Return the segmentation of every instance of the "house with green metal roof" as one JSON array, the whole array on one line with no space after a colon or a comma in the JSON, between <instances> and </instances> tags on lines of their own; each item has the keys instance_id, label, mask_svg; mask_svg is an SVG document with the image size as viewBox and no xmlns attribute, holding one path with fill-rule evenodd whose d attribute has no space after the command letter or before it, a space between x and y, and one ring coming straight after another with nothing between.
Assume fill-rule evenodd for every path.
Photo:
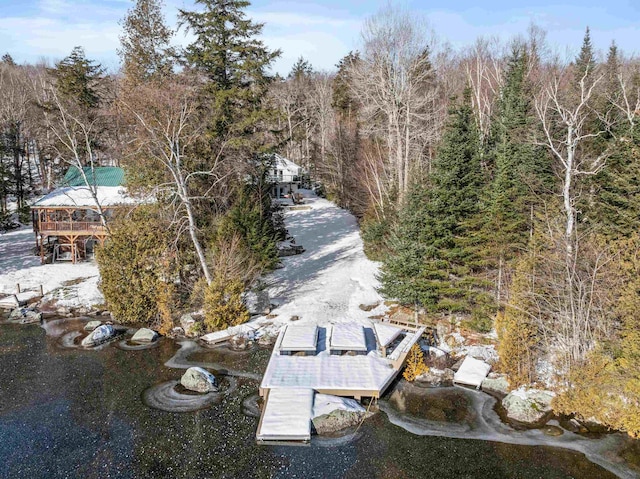
<instances>
[{"instance_id":1,"label":"house with green metal roof","mask_svg":"<svg viewBox=\"0 0 640 479\"><path fill-rule=\"evenodd\" d=\"M124 169L116 167L85 167L81 170L71 166L60 183L60 186L38 200L31 206L36 243L43 262L50 257L54 261L66 259L75 262L84 258L90 253L95 242L103 242L107 236L106 222L119 208L136 205L140 201L130 196L124 186Z\"/></svg>"}]
</instances>

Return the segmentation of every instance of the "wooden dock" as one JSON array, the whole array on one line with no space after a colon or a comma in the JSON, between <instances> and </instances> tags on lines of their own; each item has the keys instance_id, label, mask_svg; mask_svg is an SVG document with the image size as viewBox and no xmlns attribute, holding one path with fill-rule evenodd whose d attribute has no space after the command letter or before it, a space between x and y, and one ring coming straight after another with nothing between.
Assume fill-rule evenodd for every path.
<instances>
[{"instance_id":1,"label":"wooden dock","mask_svg":"<svg viewBox=\"0 0 640 479\"><path fill-rule=\"evenodd\" d=\"M423 325L415 331L402 330L404 337L394 348L388 358L380 352L381 347L387 348L389 344L380 345L372 328L362 328L363 336L374 337L375 344L368 343L366 354L356 350L336 355L331 353L331 337L326 328L312 327L308 334L311 339L317 338L317 350L311 355L305 350L292 355L290 350L281 351L287 328L283 328L275 344L273 353L259 389L264 402L256 436L258 444L298 444L310 442L310 435L307 431L312 419L313 399L316 393L353 398L360 400L364 397L379 398L392 383L400 372L413 345L417 343L427 328ZM344 345L339 348L350 347Z\"/></svg>"}]
</instances>

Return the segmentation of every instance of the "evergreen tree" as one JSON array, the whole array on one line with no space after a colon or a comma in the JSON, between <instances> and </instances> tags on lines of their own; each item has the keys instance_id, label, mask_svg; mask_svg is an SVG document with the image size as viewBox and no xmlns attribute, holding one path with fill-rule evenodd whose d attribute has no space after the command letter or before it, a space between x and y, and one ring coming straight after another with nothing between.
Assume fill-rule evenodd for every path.
<instances>
[{"instance_id":1,"label":"evergreen tree","mask_svg":"<svg viewBox=\"0 0 640 479\"><path fill-rule=\"evenodd\" d=\"M302 77L308 77L313 73L313 69L310 63L300 56L296 62L292 67L291 71L288 76L289 79L299 79Z\"/></svg>"},{"instance_id":2,"label":"evergreen tree","mask_svg":"<svg viewBox=\"0 0 640 479\"><path fill-rule=\"evenodd\" d=\"M5 53L1 58L1 62L9 66L16 66L16 64L13 58L9 53Z\"/></svg>"},{"instance_id":3,"label":"evergreen tree","mask_svg":"<svg viewBox=\"0 0 640 479\"><path fill-rule=\"evenodd\" d=\"M164 221L156 205L140 207L128 214L118 218L111 224L109 240L97 250L96 258L100 270L101 280L100 288L104 294L106 303L120 323L141 323L155 325L167 323L166 313L163 309L163 302L174 303L175 299L171 297L172 284L168 280L173 273L171 260L173 253L168 246L171 242L170 238L169 225Z\"/></svg>"},{"instance_id":4,"label":"evergreen tree","mask_svg":"<svg viewBox=\"0 0 640 479\"><path fill-rule=\"evenodd\" d=\"M525 50L520 47L515 47L509 59L497 112L493 121L489 152L495 167L493 180L488 192L486 203L475 220L480 225L480 238L479 245L481 255L490 267L499 268L499 277L506 262L510 261L518 251L522 251L527 243L531 227L531 210L541 201L540 196L552 186L553 176L549 158L545 151L533 145L531 139L531 133L535 129L536 121L533 115L533 95L527 77L529 59Z\"/></svg>"},{"instance_id":5,"label":"evergreen tree","mask_svg":"<svg viewBox=\"0 0 640 479\"><path fill-rule=\"evenodd\" d=\"M350 70L359 60L359 52L350 52L346 56L341 59L337 65L337 72L333 82L333 90L332 107L336 110L345 118L350 118L357 112L358 106L358 101L352 96L350 84L351 83Z\"/></svg>"},{"instance_id":6,"label":"evergreen tree","mask_svg":"<svg viewBox=\"0 0 640 479\"><path fill-rule=\"evenodd\" d=\"M480 194L485 184L480 159L480 139L471 107L470 92L467 88L461 104L452 108L441 147L434 163L434 170L428 186L414 185L408 192L389 245L391 253L383 263L381 273L382 293L409 305L420 305L431 311L475 313L480 317L486 317L489 301L480 284L473 275L477 262L475 252L462 240L468 232L466 224L478 211ZM485 322L480 328L488 327Z\"/></svg>"},{"instance_id":7,"label":"evergreen tree","mask_svg":"<svg viewBox=\"0 0 640 479\"><path fill-rule=\"evenodd\" d=\"M582 46L579 54L575 61L575 72L576 80L579 81L585 77L589 77L595 66L595 57L590 35L590 30L587 26Z\"/></svg>"},{"instance_id":8,"label":"evergreen tree","mask_svg":"<svg viewBox=\"0 0 640 479\"><path fill-rule=\"evenodd\" d=\"M411 305L434 306L438 301L438 287L434 282L438 280L445 280L447 277L438 272L427 275L425 269L429 243L433 240L431 226L432 220L428 206L431 200L428 187L415 182L407 193L403 207L400 212L398 221L394 228L388 241L388 247L390 254L382 258L383 262L380 279L382 287L381 292L387 297L396 299L405 304Z\"/></svg>"},{"instance_id":9,"label":"evergreen tree","mask_svg":"<svg viewBox=\"0 0 640 479\"><path fill-rule=\"evenodd\" d=\"M104 71L101 65L94 62L86 58L84 49L78 46L73 48L71 54L56 64L51 71L56 80L56 86L59 92L67 99L77 104L85 111L89 111L98 107L101 100L99 87L103 79Z\"/></svg>"},{"instance_id":10,"label":"evergreen tree","mask_svg":"<svg viewBox=\"0 0 640 479\"><path fill-rule=\"evenodd\" d=\"M134 85L154 79L161 79L172 73L173 67L173 50L169 44L174 32L167 26L161 10L163 5L162 0L137 0L133 9L129 10L122 22L123 31L120 37L121 47L118 52L123 62L123 72L127 81Z\"/></svg>"},{"instance_id":11,"label":"evergreen tree","mask_svg":"<svg viewBox=\"0 0 640 479\"><path fill-rule=\"evenodd\" d=\"M286 231L280 219L280 214L276 205L272 203L270 193L270 185L267 179L268 167L261 167L262 174L256 178L254 182L246 183L240 187L239 192L232 206L226 214L218 230L219 236L229 239L236 233L243 239L250 251L263 269L268 270L273 269L278 262L277 242L284 240Z\"/></svg>"},{"instance_id":12,"label":"evergreen tree","mask_svg":"<svg viewBox=\"0 0 640 479\"><path fill-rule=\"evenodd\" d=\"M218 137L232 139L242 144L247 137L255 134L258 123L265 119L262 101L272 78L267 73L268 68L280 52L268 50L261 41L256 38L262 32L263 24L255 23L245 17L244 9L251 3L244 0L196 0L197 4L204 7L204 11L193 11L179 10L179 18L182 25L195 35L195 41L184 49L184 65L204 76L207 82L203 93L209 100L212 106L210 132Z\"/></svg>"},{"instance_id":13,"label":"evergreen tree","mask_svg":"<svg viewBox=\"0 0 640 479\"><path fill-rule=\"evenodd\" d=\"M610 140L609 146L611 153L607 160L607 164L592 180L591 184L594 191L594 199L591 203L583 205L584 217L589 224L599 228L605 236L616 238L630 235L637 231L637 224L640 212L640 127L637 123L631 126L625 125L625 130L619 131L615 138Z\"/></svg>"}]
</instances>

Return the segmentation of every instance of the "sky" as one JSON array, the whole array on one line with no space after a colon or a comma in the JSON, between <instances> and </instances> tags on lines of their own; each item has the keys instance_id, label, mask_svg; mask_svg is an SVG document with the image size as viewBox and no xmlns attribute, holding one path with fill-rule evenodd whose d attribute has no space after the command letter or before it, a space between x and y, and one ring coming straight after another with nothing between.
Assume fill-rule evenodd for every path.
<instances>
[{"instance_id":1,"label":"sky","mask_svg":"<svg viewBox=\"0 0 640 479\"><path fill-rule=\"evenodd\" d=\"M532 22L546 30L548 42L560 52L570 56L579 50L586 26L590 26L593 44L604 52L613 39L626 54L640 53L640 0L402 0L401 4L419 16L423 16L441 41L448 42L456 50L472 44L478 36L495 36L505 39L524 33ZM0 53L9 52L18 63L35 61L46 58L52 61L62 59L77 45L83 46L88 57L100 62L111 71L116 71L119 64L117 53L120 29L119 22L133 4L132 0L0 0ZM248 17L265 24L262 39L269 48L282 50L281 56L274 65L275 72L285 75L299 56L303 56L318 70L333 70L340 58L360 46L360 31L364 20L388 4L390 0L306 0L284 1L255 0L247 10ZM177 8L194 9L193 0L165 0L165 15L169 24L175 27ZM176 44L183 44L189 40L180 30L176 37Z\"/></svg>"}]
</instances>

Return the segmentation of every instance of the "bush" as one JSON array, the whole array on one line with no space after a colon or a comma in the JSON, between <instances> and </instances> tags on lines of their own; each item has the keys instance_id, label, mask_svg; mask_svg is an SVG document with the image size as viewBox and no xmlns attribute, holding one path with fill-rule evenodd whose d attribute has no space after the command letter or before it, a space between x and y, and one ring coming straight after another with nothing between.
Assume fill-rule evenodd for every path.
<instances>
[{"instance_id":1,"label":"bush","mask_svg":"<svg viewBox=\"0 0 640 479\"><path fill-rule=\"evenodd\" d=\"M217 275L205 291L204 300L205 318L204 322L208 331L213 331L223 329L246 322L250 316L242 300L242 294L244 290L244 285L241 281L237 279L229 281L222 275Z\"/></svg>"},{"instance_id":2,"label":"bush","mask_svg":"<svg viewBox=\"0 0 640 479\"><path fill-rule=\"evenodd\" d=\"M160 323L164 331L171 325L171 309L174 302L174 294L172 282L173 252L166 246L169 242L168 229L156 213L155 207L140 207L130 215L117 218L111 223L109 237L103 246L97 248L96 256L101 276L101 288L105 297L106 304L117 320L123 323L144 323L148 325L156 325Z\"/></svg>"},{"instance_id":3,"label":"bush","mask_svg":"<svg viewBox=\"0 0 640 479\"><path fill-rule=\"evenodd\" d=\"M279 261L277 246L277 242L284 239L285 234L283 217L277 207L272 205L268 191L260 189L258 185L249 184L243 187L230 210L226 214L221 223L218 230L218 236L224 240L228 240L235 235L239 235L254 256L260 263L263 268L267 270L273 269Z\"/></svg>"},{"instance_id":4,"label":"bush","mask_svg":"<svg viewBox=\"0 0 640 479\"><path fill-rule=\"evenodd\" d=\"M32 215L30 206L26 205L18 209L17 214L18 212L18 219L21 224L28 224L32 222Z\"/></svg>"},{"instance_id":5,"label":"bush","mask_svg":"<svg viewBox=\"0 0 640 479\"><path fill-rule=\"evenodd\" d=\"M418 344L414 344L409 352L405 369L403 373L404 379L412 383L418 376L427 372L428 368L425 363L423 353L419 345Z\"/></svg>"},{"instance_id":6,"label":"bush","mask_svg":"<svg viewBox=\"0 0 640 479\"><path fill-rule=\"evenodd\" d=\"M364 250L367 257L375 261L382 261L387 251L386 243L390 232L391 226L387 220L365 219L361 225L361 234L364 244Z\"/></svg>"}]
</instances>

